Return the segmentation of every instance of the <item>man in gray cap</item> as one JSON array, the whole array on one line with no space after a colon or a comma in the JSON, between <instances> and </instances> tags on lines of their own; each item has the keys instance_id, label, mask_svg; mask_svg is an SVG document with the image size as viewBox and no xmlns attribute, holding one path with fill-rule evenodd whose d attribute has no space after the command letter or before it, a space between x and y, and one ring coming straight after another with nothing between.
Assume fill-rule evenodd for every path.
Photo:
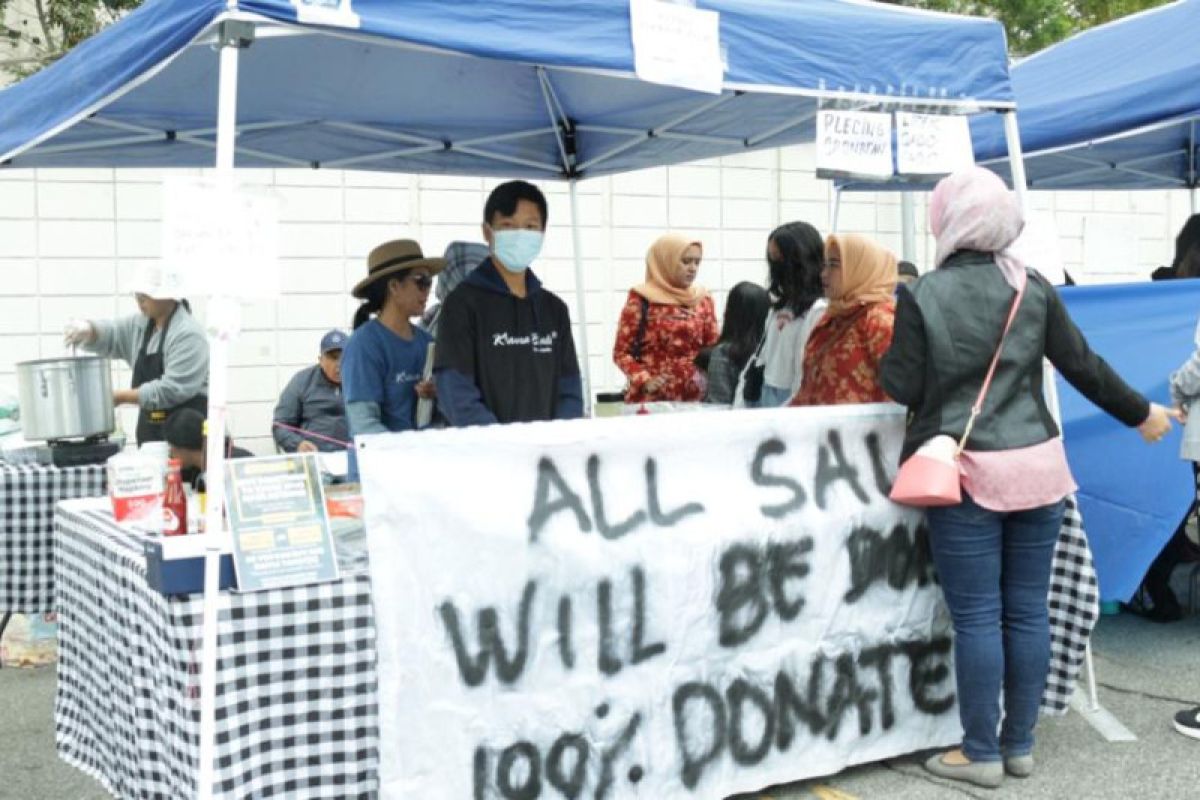
<instances>
[{"instance_id":1,"label":"man in gray cap","mask_svg":"<svg viewBox=\"0 0 1200 800\"><path fill-rule=\"evenodd\" d=\"M323 335L320 344L320 353L317 364L304 369L295 374L284 389L274 412L273 437L282 452L342 451L349 446L349 435L342 395L340 361L348 336L340 330L334 329Z\"/></svg>"}]
</instances>

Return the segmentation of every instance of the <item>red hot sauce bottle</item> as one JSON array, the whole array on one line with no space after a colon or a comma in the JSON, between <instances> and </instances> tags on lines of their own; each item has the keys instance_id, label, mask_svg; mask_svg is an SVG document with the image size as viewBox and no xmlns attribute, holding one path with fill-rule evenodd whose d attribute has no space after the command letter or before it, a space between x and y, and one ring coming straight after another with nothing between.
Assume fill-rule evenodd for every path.
<instances>
[{"instance_id":1,"label":"red hot sauce bottle","mask_svg":"<svg viewBox=\"0 0 1200 800\"><path fill-rule=\"evenodd\" d=\"M163 536L186 535L188 531L187 522L187 502L183 486L181 474L181 462L177 459L169 459L168 464L167 478L163 503Z\"/></svg>"}]
</instances>

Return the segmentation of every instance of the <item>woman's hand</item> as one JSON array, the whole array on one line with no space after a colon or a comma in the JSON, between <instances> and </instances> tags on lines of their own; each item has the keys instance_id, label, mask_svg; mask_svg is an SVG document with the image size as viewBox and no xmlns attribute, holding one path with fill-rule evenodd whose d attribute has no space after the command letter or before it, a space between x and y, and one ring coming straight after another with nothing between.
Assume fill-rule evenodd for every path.
<instances>
[{"instance_id":1,"label":"woman's hand","mask_svg":"<svg viewBox=\"0 0 1200 800\"><path fill-rule=\"evenodd\" d=\"M1188 411L1186 405L1181 404L1173 408L1176 419L1182 424L1186 424L1188 419Z\"/></svg>"},{"instance_id":2,"label":"woman's hand","mask_svg":"<svg viewBox=\"0 0 1200 800\"><path fill-rule=\"evenodd\" d=\"M425 380L419 382L415 385L415 389L418 396L423 399L436 399L436 390L435 383L431 380Z\"/></svg>"},{"instance_id":3,"label":"woman's hand","mask_svg":"<svg viewBox=\"0 0 1200 800\"><path fill-rule=\"evenodd\" d=\"M644 391L648 394L655 394L666 384L666 378L662 376L655 376L645 383L643 387Z\"/></svg>"},{"instance_id":4,"label":"woman's hand","mask_svg":"<svg viewBox=\"0 0 1200 800\"><path fill-rule=\"evenodd\" d=\"M1151 403L1150 412L1145 420L1138 426L1138 430L1144 440L1149 443L1155 443L1159 441L1170 431L1172 419L1182 422L1180 412L1176 409L1168 409L1156 403Z\"/></svg>"},{"instance_id":5,"label":"woman's hand","mask_svg":"<svg viewBox=\"0 0 1200 800\"><path fill-rule=\"evenodd\" d=\"M127 388L122 388L113 390L113 399L114 405L135 404L139 403L139 398L137 389Z\"/></svg>"},{"instance_id":6,"label":"woman's hand","mask_svg":"<svg viewBox=\"0 0 1200 800\"><path fill-rule=\"evenodd\" d=\"M317 447L312 441L305 440L298 445L296 451L298 453L315 453L319 451Z\"/></svg>"},{"instance_id":7,"label":"woman's hand","mask_svg":"<svg viewBox=\"0 0 1200 800\"><path fill-rule=\"evenodd\" d=\"M74 346L92 344L96 339L96 332L90 321L76 319L68 322L64 329L64 343L69 346Z\"/></svg>"}]
</instances>

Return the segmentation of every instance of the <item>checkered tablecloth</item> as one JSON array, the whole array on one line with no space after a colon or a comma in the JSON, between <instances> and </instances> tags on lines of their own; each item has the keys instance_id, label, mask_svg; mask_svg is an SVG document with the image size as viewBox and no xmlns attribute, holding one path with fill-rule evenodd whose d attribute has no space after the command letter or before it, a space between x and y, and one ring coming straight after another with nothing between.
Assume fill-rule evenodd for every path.
<instances>
[{"instance_id":1,"label":"checkered tablecloth","mask_svg":"<svg viewBox=\"0 0 1200 800\"><path fill-rule=\"evenodd\" d=\"M146 586L142 535L117 526L108 512L94 503L76 500L59 507L55 552L59 622L59 679L55 713L58 752L63 759L92 775L120 798L177 798L194 796L199 734L198 672L202 616L201 595L166 598ZM357 573L334 583L246 594L224 593L221 598L218 654L216 796L224 798L346 798L375 796L377 788L378 736L375 635L368 575Z\"/></svg>"},{"instance_id":2,"label":"checkered tablecloth","mask_svg":"<svg viewBox=\"0 0 1200 800\"><path fill-rule=\"evenodd\" d=\"M1054 554L1048 599L1051 640L1051 661L1041 705L1043 713L1057 715L1066 714L1076 680L1084 660L1086 647L1099 616L1099 594L1098 583L1076 498L1071 494L1067 499L1063 525Z\"/></svg>"},{"instance_id":3,"label":"checkered tablecloth","mask_svg":"<svg viewBox=\"0 0 1200 800\"><path fill-rule=\"evenodd\" d=\"M11 465L0 462L0 613L8 611L29 614L47 613L53 609L54 585L52 551L55 505L61 500L106 494L106 479L103 464L62 468L37 465Z\"/></svg>"}]
</instances>

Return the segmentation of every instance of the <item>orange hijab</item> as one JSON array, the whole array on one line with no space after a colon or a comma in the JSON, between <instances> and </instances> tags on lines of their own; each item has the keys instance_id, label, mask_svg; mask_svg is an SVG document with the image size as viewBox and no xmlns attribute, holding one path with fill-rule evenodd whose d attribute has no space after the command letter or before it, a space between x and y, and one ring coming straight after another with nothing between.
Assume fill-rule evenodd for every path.
<instances>
[{"instance_id":1,"label":"orange hijab","mask_svg":"<svg viewBox=\"0 0 1200 800\"><path fill-rule=\"evenodd\" d=\"M856 234L832 234L826 238L825 256L838 255L841 261L842 279L842 288L840 296L830 297L826 317L832 317L863 306L893 298L898 278L896 257L889 251L867 238Z\"/></svg>"},{"instance_id":2,"label":"orange hijab","mask_svg":"<svg viewBox=\"0 0 1200 800\"><path fill-rule=\"evenodd\" d=\"M632 291L653 303L693 307L709 294L707 290L694 283L686 288L679 285L682 270L681 261L684 252L693 244L703 250L701 242L689 239L679 234L669 233L658 238L648 250L646 258L646 282L633 287Z\"/></svg>"}]
</instances>

